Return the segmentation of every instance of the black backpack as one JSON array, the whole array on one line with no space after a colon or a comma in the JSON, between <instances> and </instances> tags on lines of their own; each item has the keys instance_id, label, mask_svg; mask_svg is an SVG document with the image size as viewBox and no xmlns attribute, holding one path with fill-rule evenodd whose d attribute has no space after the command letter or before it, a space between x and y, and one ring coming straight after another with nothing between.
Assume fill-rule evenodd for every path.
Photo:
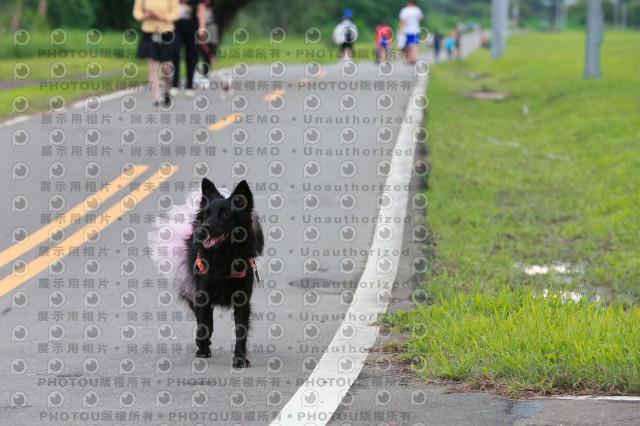
<instances>
[{"instance_id":1,"label":"black backpack","mask_svg":"<svg viewBox=\"0 0 640 426\"><path fill-rule=\"evenodd\" d=\"M355 35L353 29L350 25L349 25L345 27L344 34L344 39L346 43L351 43L354 41Z\"/></svg>"}]
</instances>

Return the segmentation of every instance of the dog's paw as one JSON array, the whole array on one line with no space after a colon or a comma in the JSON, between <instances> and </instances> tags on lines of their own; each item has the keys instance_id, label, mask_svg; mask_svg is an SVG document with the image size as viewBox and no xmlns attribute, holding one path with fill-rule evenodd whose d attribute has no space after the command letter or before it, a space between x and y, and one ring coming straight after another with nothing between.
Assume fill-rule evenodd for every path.
<instances>
[{"instance_id":1,"label":"dog's paw","mask_svg":"<svg viewBox=\"0 0 640 426\"><path fill-rule=\"evenodd\" d=\"M233 359L233 368L246 368L250 367L250 363L248 359L239 357L237 357Z\"/></svg>"},{"instance_id":2,"label":"dog's paw","mask_svg":"<svg viewBox=\"0 0 640 426\"><path fill-rule=\"evenodd\" d=\"M210 358L211 356L211 350L207 348L208 349L198 349L196 353L196 357L199 358Z\"/></svg>"}]
</instances>

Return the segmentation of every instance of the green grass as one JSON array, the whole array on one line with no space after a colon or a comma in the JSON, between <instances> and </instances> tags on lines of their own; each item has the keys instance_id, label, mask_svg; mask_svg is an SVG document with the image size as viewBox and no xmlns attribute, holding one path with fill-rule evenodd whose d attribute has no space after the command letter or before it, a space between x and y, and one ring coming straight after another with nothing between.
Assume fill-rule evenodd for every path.
<instances>
[{"instance_id":1,"label":"green grass","mask_svg":"<svg viewBox=\"0 0 640 426\"><path fill-rule=\"evenodd\" d=\"M506 289L496 295L458 293L431 306L419 306L415 312L400 314L393 320L410 329L407 352L403 356L409 359L416 357L419 361L413 365L425 377L468 381L474 389L491 389L514 396L560 392L640 394L640 308L634 307L626 312L621 306L607 307L583 299L579 302L563 301L560 291L543 299L530 290Z\"/></svg>"},{"instance_id":2,"label":"green grass","mask_svg":"<svg viewBox=\"0 0 640 426\"><path fill-rule=\"evenodd\" d=\"M468 293L506 299L499 305L509 311L513 301L522 301L521 289L532 288L537 295L545 288L562 286L574 291L598 293L613 310L590 318L602 321L613 315L621 324L634 318L620 310L619 305L629 309L640 297L640 258L636 244L640 235L640 151L637 142L640 137L640 99L636 88L640 86L640 34L629 32L607 32L602 52L602 80L583 80L584 34L575 31L561 34L535 34L511 38L505 57L492 63L487 50L477 52L467 60L434 66L428 92L429 99L430 160L428 224L432 232L432 244L425 247L433 256L429 273L423 278L432 302L441 297L451 307L482 309ZM569 391L577 389L563 382L555 369L532 370L532 363L516 362L518 374L502 376L495 365L512 363L495 345L488 346L498 364L487 364L490 380L507 380L509 389L527 389ZM603 384L596 380L602 371L621 371L625 364L617 358L607 358L605 345L595 345L593 350L603 352L593 359L590 380L581 380L579 388L599 390L625 382L621 376L607 375ZM569 262L574 268L570 275L527 276L520 266ZM492 90L508 92L510 98L501 102L467 99L462 94L469 90ZM504 353L511 354L502 316L489 316L498 341L505 342ZM424 312L443 309L437 304L415 313L400 315L399 327L425 321ZM422 345L414 338L408 348L433 361L436 346ZM459 325L470 345L484 346L485 335ZM534 340L526 349L531 353L529 360L543 359L545 347ZM457 379L478 380L470 371L479 371L485 361L472 358L477 368L452 376ZM430 327L451 327L450 320L434 313L428 333L437 333ZM463 363L454 343L441 342L452 358L447 363ZM472 319L456 308L449 312L457 324ZM578 334L588 331L571 321L557 324ZM586 315L591 306L579 304L565 308ZM452 377L439 370L422 370L429 377ZM574 367L580 367L578 351L566 352L575 355ZM638 392L636 388L620 385L619 391ZM485 75L474 80L468 76L471 71ZM507 287L512 295L500 296ZM568 337L569 348L577 343ZM480 305L494 299L481 299ZM529 114L522 113L526 104Z\"/></svg>"},{"instance_id":3,"label":"green grass","mask_svg":"<svg viewBox=\"0 0 640 426\"><path fill-rule=\"evenodd\" d=\"M88 89L80 85L80 80L74 82L79 85L66 87L62 89L50 88L48 87L44 89L37 85L32 85L0 91L0 119L5 118L9 118L12 114L13 103L13 99L18 96L24 96L29 102L29 108L21 114L14 114L12 115L30 114L49 109L49 102L52 96L57 95L63 96L66 102L67 108L76 100L85 98L91 95L97 95L111 92L115 90L119 90L131 88L127 85L120 87L118 85L126 81L119 78L102 78L91 81L91 85L95 84L98 89L93 89L92 86Z\"/></svg>"},{"instance_id":4,"label":"green grass","mask_svg":"<svg viewBox=\"0 0 640 426\"><path fill-rule=\"evenodd\" d=\"M424 25L432 32L439 31L448 35L448 33L456 28L459 22L467 23L469 21L481 24L484 28L488 29L491 27L490 12L485 14L482 18L463 15L457 15L428 11L425 18ZM487 10L490 11L490 5L487 3Z\"/></svg>"},{"instance_id":5,"label":"green grass","mask_svg":"<svg viewBox=\"0 0 640 426\"><path fill-rule=\"evenodd\" d=\"M13 32L0 35L0 45L4 46L0 51L0 59L16 59L35 58L40 56L44 53L66 51L70 52L91 51L102 49L110 49L113 53L116 49L129 48L133 46L123 42L122 33L113 31L101 33L101 40L96 33L95 39L92 32L87 40L87 31L75 29L68 29L63 32L56 32L52 35L52 31L33 32L29 32L29 38L18 38L18 43L14 43L14 36ZM91 41L100 42L95 44Z\"/></svg>"},{"instance_id":6,"label":"green grass","mask_svg":"<svg viewBox=\"0 0 640 426\"><path fill-rule=\"evenodd\" d=\"M14 69L18 63L23 70L25 64L30 70L27 80L50 80L52 66L60 61L66 68L66 77L54 81L83 80L88 65L92 62L97 62L102 68L104 75L102 80L115 86L116 82L124 80L120 77L124 66L132 61L138 68L138 75L125 81L146 82L148 71L146 62L135 58L137 45L123 44L121 33L113 32L104 33L101 42L95 45L86 45L86 31L68 30L65 44L51 45L51 33L32 33L28 44L14 47L13 34L0 35L0 44L9 48L0 51L0 75L14 76ZM330 40L330 35L324 34L321 41L315 44L307 43L301 36L289 36L281 43L273 43L264 35L251 35L248 41L242 44L235 44L231 33L226 35L219 51L218 67L230 67L241 61L249 64L270 63L277 60L287 63L304 63L312 60L322 63L336 63L338 59L338 49ZM68 103L92 95L106 93L108 89L95 90L70 87L66 88L33 85L10 88L0 91L0 119L12 117L12 100L17 96L26 96L32 104L26 114L46 110L49 98L54 95L64 96ZM362 37L356 44L357 61L373 61L373 38ZM186 74L185 64L182 60L181 76Z\"/></svg>"},{"instance_id":7,"label":"green grass","mask_svg":"<svg viewBox=\"0 0 640 426\"><path fill-rule=\"evenodd\" d=\"M434 71L428 92L430 100L429 123L433 170L429 182L429 225L436 231L438 256L435 273L448 268L448 279L463 289L470 289L475 283L486 290L501 289L506 283L537 284L544 280L529 278L513 264L543 264L565 262L581 266L585 272L573 277L572 287L608 291L635 301L640 295L640 259L636 248L640 229L640 193L636 184L640 179L640 151L636 142L640 136L640 102L635 89L640 83L640 75L635 71L640 64L640 33L606 33L602 62L603 78L599 80L582 80L584 37L581 33L543 34L513 37L504 59L491 63L488 51L479 51L466 61L439 65ZM502 102L467 99L462 95L466 90L505 90L510 98ZM607 241L610 232L612 236L610 248L594 258ZM485 77L471 80L468 71L486 73ZM523 114L525 104L530 112Z\"/></svg>"},{"instance_id":8,"label":"green grass","mask_svg":"<svg viewBox=\"0 0 640 426\"><path fill-rule=\"evenodd\" d=\"M95 94L107 93L117 88L116 84L125 81L145 82L147 78L146 63L135 58L136 45L123 44L122 34L117 32L106 32L102 34L102 40L97 44L86 43L87 32L79 30L67 30L65 42L60 44L51 44L51 32L32 32L28 43L21 45L14 45L13 34L0 35L0 44L8 48L0 50L0 74L14 78L14 70L18 64L21 69L29 69L24 82L37 84L14 87L0 91L0 118L8 118L12 116L12 100L19 95L29 99L30 107L25 113L32 113L48 109L49 99L54 95L59 95L65 98L68 105L74 101ZM84 79L87 67L92 62L98 63L104 75L96 80L100 82L100 89L84 88L77 85ZM123 65L133 62L139 67L138 75L125 80L121 76ZM66 68L65 75L61 78L52 78L52 67L59 62ZM57 87L47 85L42 87L38 83L42 81L50 81L62 84ZM75 87L69 83L70 81L76 83Z\"/></svg>"},{"instance_id":9,"label":"green grass","mask_svg":"<svg viewBox=\"0 0 640 426\"><path fill-rule=\"evenodd\" d=\"M9 76L13 79L15 66L22 67L26 66L30 75L23 80L55 80L84 79L88 65L95 63L99 64L102 72L116 75L120 75L125 64L132 63L136 64L140 69L139 75L144 75L146 78L146 62L133 58L116 58L108 57L86 58L58 58L38 57L34 58L6 59L0 62L0 74ZM55 64L56 69L64 69L57 63L62 63L66 69L64 77L56 78L52 77L52 68ZM53 74L59 76L62 74Z\"/></svg>"}]
</instances>

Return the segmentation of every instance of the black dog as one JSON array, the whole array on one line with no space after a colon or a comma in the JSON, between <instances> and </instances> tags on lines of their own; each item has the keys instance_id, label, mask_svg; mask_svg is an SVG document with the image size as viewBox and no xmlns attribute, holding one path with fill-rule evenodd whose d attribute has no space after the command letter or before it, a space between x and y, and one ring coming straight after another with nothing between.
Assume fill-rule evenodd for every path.
<instances>
[{"instance_id":1,"label":"black dog","mask_svg":"<svg viewBox=\"0 0 640 426\"><path fill-rule=\"evenodd\" d=\"M187 265L193 272L193 281L187 284L196 287L189 293L194 294L193 300L184 296L193 311L197 321L196 342L198 349L195 356L202 358L212 357L210 347L213 328L213 306L219 306L234 309L236 343L234 352L233 367L244 368L250 365L247 355L247 338L250 326L250 303L254 278L258 273L253 259L263 253L264 237L257 216L253 211L253 196L246 181L241 181L228 198L224 198L212 182L204 177L202 184L202 199L199 210L193 223L193 235L185 241L188 248Z\"/></svg>"}]
</instances>

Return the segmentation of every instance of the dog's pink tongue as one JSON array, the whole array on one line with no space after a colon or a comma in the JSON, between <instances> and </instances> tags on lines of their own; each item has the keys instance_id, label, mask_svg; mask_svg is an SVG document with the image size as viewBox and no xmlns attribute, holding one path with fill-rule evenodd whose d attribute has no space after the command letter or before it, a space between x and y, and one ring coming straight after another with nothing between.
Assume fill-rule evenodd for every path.
<instances>
[{"instance_id":1,"label":"dog's pink tongue","mask_svg":"<svg viewBox=\"0 0 640 426\"><path fill-rule=\"evenodd\" d=\"M215 245L224 238L225 238L226 234L225 234L215 237L210 236L208 239L203 242L203 245L205 249L209 249Z\"/></svg>"}]
</instances>

